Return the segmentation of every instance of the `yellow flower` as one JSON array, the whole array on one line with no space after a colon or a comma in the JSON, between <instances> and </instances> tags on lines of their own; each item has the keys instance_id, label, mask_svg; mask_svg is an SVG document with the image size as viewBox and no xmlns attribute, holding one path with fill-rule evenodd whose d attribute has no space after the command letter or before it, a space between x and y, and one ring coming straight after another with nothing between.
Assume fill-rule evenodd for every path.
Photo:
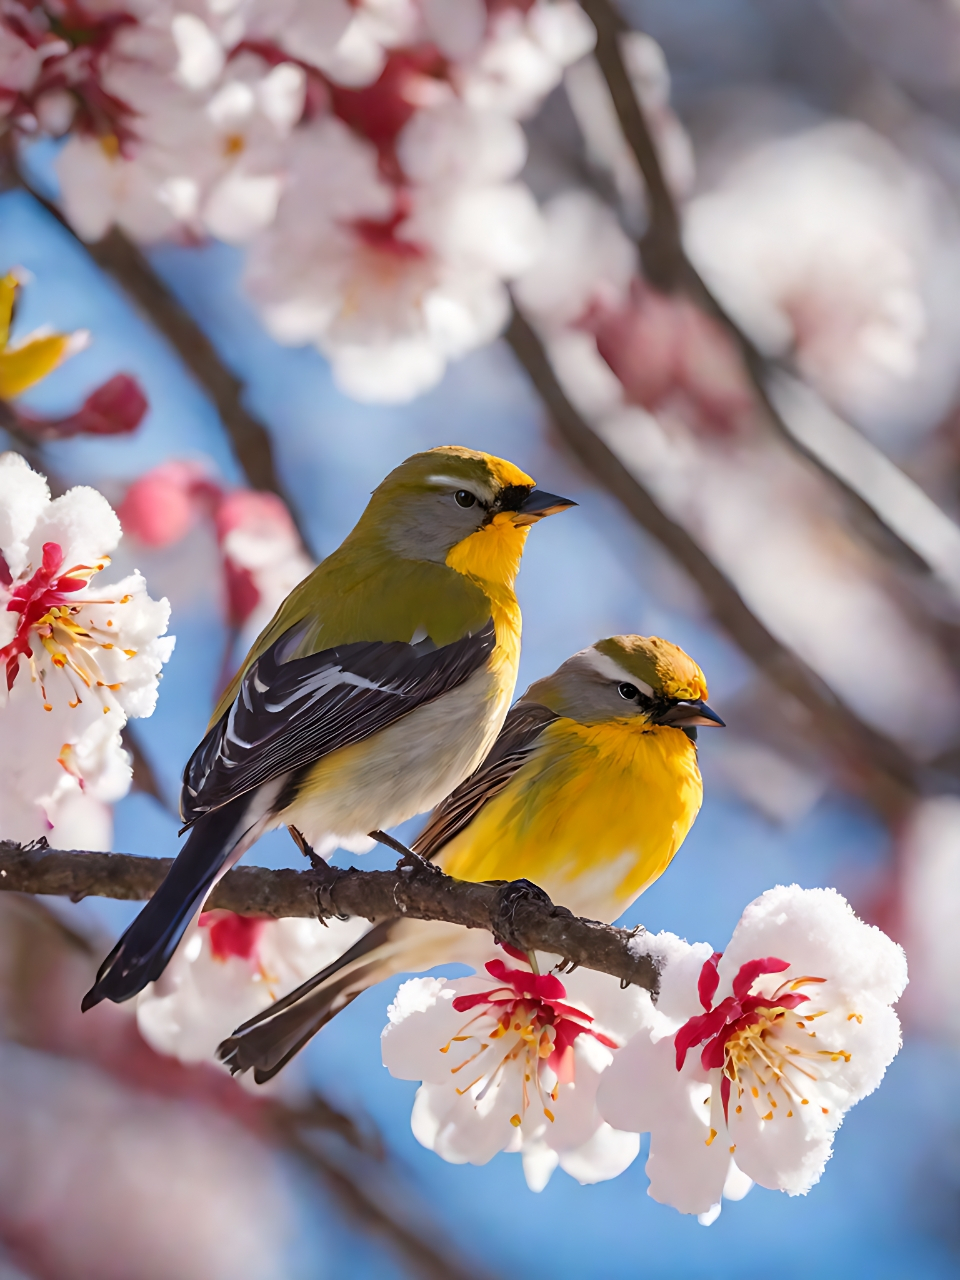
<instances>
[{"instance_id":1,"label":"yellow flower","mask_svg":"<svg viewBox=\"0 0 960 1280\"><path fill-rule=\"evenodd\" d=\"M10 331L16 294L21 281L14 270L0 278L0 400L9 400L19 395L53 371L62 361L86 346L88 335L83 329L72 334L36 333L17 344L10 346Z\"/></svg>"}]
</instances>

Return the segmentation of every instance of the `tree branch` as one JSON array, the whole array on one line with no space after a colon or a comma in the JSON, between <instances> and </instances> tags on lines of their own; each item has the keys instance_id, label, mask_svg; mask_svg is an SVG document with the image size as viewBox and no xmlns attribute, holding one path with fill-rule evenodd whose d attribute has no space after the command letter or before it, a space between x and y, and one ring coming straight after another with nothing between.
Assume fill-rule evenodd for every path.
<instances>
[{"instance_id":1,"label":"tree branch","mask_svg":"<svg viewBox=\"0 0 960 1280\"><path fill-rule=\"evenodd\" d=\"M635 932L575 916L527 881L477 883L457 880L415 856L402 859L393 871L335 870L313 854L314 868L307 871L240 866L227 873L214 889L206 905L246 915L271 917L365 917L372 922L401 918L441 921L484 930L524 951L537 950L561 956L569 964L603 972L656 992L660 973L656 958L631 945ZM71 897L75 902L89 895L127 900L145 900L154 894L173 861L118 853L64 851L0 840L0 890Z\"/></svg>"},{"instance_id":2,"label":"tree branch","mask_svg":"<svg viewBox=\"0 0 960 1280\"><path fill-rule=\"evenodd\" d=\"M632 517L661 543L698 585L715 619L747 656L776 684L786 689L809 710L828 750L843 761L848 778L890 819L903 817L918 789L917 766L895 743L879 735L836 698L816 673L779 640L750 609L728 577L718 568L685 528L665 512L642 482L583 418L560 385L540 338L516 307L505 336L545 404L558 431L580 462L608 492L618 499Z\"/></svg>"},{"instance_id":3,"label":"tree branch","mask_svg":"<svg viewBox=\"0 0 960 1280\"><path fill-rule=\"evenodd\" d=\"M635 156L646 187L649 224L638 245L644 274L656 287L667 293L681 291L727 330L735 342L755 394L768 422L789 447L809 462L841 494L855 515L865 520L914 567L927 566L956 599L959 595L955 568L949 559L920 534L916 536L904 525L902 501L886 502L850 477L831 449L811 445L808 432L795 426L773 400L772 389L777 373L796 371L766 357L709 288L689 258L683 244L680 214L662 169L656 143L622 55L619 37L630 29L610 0L579 0L597 31L595 58L605 79L625 141ZM923 509L924 519L948 523L949 518L923 490L896 468L903 481L896 493L908 487L913 505ZM860 452L871 456L871 467L895 468L895 464L853 426L845 422L846 429L857 437ZM805 388L809 398L814 398L827 414L832 413L811 388Z\"/></svg>"}]
</instances>

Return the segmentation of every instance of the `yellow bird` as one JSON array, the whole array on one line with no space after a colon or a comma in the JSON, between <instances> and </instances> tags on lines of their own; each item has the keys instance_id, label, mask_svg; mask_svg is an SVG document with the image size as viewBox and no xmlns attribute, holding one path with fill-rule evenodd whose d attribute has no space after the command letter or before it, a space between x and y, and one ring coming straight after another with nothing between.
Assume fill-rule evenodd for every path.
<instances>
[{"instance_id":1,"label":"yellow bird","mask_svg":"<svg viewBox=\"0 0 960 1280\"><path fill-rule=\"evenodd\" d=\"M566 661L553 674L534 683L512 709L493 748L478 769L438 806L413 848L452 876L471 881L529 879L577 914L612 923L666 869L688 833L703 800L695 741L697 727L724 724L706 704L707 688L701 669L681 649L658 637L618 636L600 641ZM364 989L397 973L421 970L452 959L468 961L488 937L453 925L401 920L377 924L335 963L244 1025L220 1046L220 1055L235 1072L253 1068L258 1083L270 1078L332 1017Z\"/></svg>"},{"instance_id":2,"label":"yellow bird","mask_svg":"<svg viewBox=\"0 0 960 1280\"><path fill-rule=\"evenodd\" d=\"M434 806L480 764L497 737L513 695L519 658L521 618L513 587L530 525L575 503L535 489L533 480L508 461L468 449L447 446L411 456L384 479L346 541L293 590L256 642L215 711L208 732L185 768L181 813L192 833L161 886L104 962L82 1006L129 999L160 976L191 918L215 882L265 831L284 823L298 828L317 849L370 849L382 831Z\"/></svg>"}]
</instances>

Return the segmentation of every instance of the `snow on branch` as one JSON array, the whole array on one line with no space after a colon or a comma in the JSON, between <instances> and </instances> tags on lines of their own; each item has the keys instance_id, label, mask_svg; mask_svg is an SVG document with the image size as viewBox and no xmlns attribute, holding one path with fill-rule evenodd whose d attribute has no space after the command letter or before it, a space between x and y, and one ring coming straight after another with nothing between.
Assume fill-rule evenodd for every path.
<instances>
[{"instance_id":1,"label":"snow on branch","mask_svg":"<svg viewBox=\"0 0 960 1280\"><path fill-rule=\"evenodd\" d=\"M312 869L303 871L242 866L229 871L211 893L207 909L225 909L240 915L271 917L364 917L372 921L404 917L440 921L488 931L518 949L560 955L569 965L600 971L656 993L660 969L655 957L632 945L636 932L575 916L527 881L473 883L454 879L428 863L405 856L391 872L332 868L314 854ZM0 841L0 890L71 897L74 902L89 896L142 901L153 895L172 864L172 860L124 854L50 849L41 844L23 846L13 841Z\"/></svg>"}]
</instances>

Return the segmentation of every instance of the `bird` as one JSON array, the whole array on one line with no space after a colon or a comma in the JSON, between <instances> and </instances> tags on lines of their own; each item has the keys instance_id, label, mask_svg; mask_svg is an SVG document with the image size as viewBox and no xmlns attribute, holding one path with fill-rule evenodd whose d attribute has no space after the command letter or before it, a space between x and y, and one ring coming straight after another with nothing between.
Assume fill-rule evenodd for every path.
<instances>
[{"instance_id":1,"label":"bird","mask_svg":"<svg viewBox=\"0 0 960 1280\"><path fill-rule=\"evenodd\" d=\"M412 851L456 878L473 881L529 880L575 914L611 923L666 870L688 833L701 807L703 791L696 746L697 728L725 724L707 704L708 689L701 669L684 651L662 638L620 635L598 641L565 661L556 671L532 684L510 711L492 749L475 771L435 808ZM252 1069L257 1083L268 1081L334 1016L366 988L398 973L420 971L452 959L469 962L490 937L455 925L411 920L378 922L334 963L243 1025L219 1046L218 1055L234 1073Z\"/></svg>"},{"instance_id":2,"label":"bird","mask_svg":"<svg viewBox=\"0 0 960 1280\"><path fill-rule=\"evenodd\" d=\"M473 772L495 741L513 698L520 652L521 614L513 587L530 526L577 503L535 488L534 480L508 460L458 446L444 446L412 455L383 479L346 540L291 592L254 644L216 708L205 736L184 769L180 811L189 837L159 888L106 958L81 1006L85 1011L105 999L122 1003L159 978L189 923L219 877L267 830L285 824L299 830L317 850L369 851L383 830L429 809Z\"/></svg>"}]
</instances>

